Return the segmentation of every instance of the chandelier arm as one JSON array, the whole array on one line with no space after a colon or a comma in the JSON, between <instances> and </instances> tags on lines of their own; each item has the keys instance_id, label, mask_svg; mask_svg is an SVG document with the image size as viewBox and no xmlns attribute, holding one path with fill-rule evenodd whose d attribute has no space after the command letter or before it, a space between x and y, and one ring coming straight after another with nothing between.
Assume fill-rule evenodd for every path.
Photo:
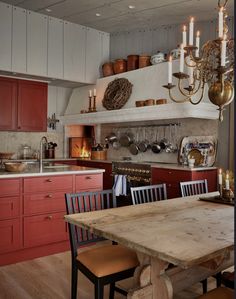
<instances>
[{"instance_id":1,"label":"chandelier arm","mask_svg":"<svg viewBox=\"0 0 236 299\"><path fill-rule=\"evenodd\" d=\"M184 96L189 98L188 93L187 95L187 91L186 93L181 85L181 79L179 79L178 82L178 86L180 93Z\"/></svg>"},{"instance_id":2,"label":"chandelier arm","mask_svg":"<svg viewBox=\"0 0 236 299\"><path fill-rule=\"evenodd\" d=\"M188 56L187 55L184 59L185 65L189 67L196 67L196 62L195 65L192 65L188 64L187 59L185 58L190 57ZM192 61L191 57L191 55L190 58ZM193 62L195 62L194 60Z\"/></svg>"},{"instance_id":3,"label":"chandelier arm","mask_svg":"<svg viewBox=\"0 0 236 299\"><path fill-rule=\"evenodd\" d=\"M188 97L185 95L187 97L183 98L185 99L179 100L174 99L174 98L171 93L171 89L169 89L169 96L172 101L176 103L182 103L189 102L190 101L190 97Z\"/></svg>"},{"instance_id":4,"label":"chandelier arm","mask_svg":"<svg viewBox=\"0 0 236 299\"><path fill-rule=\"evenodd\" d=\"M224 7L227 5L228 0L225 0L223 5L221 5L221 0L218 0L218 6L219 8Z\"/></svg>"},{"instance_id":5,"label":"chandelier arm","mask_svg":"<svg viewBox=\"0 0 236 299\"><path fill-rule=\"evenodd\" d=\"M193 102L192 99L191 97L190 99L190 103L194 105L195 105L199 104L202 100L204 93L205 88L205 84L203 82L201 95L198 101L197 102Z\"/></svg>"}]
</instances>

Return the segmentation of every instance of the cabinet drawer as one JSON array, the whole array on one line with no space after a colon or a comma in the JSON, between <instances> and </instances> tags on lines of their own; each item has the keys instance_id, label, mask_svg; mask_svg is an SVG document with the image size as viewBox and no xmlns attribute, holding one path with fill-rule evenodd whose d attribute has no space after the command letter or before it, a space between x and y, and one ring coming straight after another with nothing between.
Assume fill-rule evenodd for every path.
<instances>
[{"instance_id":1,"label":"cabinet drawer","mask_svg":"<svg viewBox=\"0 0 236 299\"><path fill-rule=\"evenodd\" d=\"M66 192L63 191L59 192L52 192L32 194L28 194L24 195L24 214L38 214L63 211L66 211L65 200L65 193ZM72 190L69 191L72 192Z\"/></svg>"},{"instance_id":2,"label":"cabinet drawer","mask_svg":"<svg viewBox=\"0 0 236 299\"><path fill-rule=\"evenodd\" d=\"M55 213L37 216L25 217L24 220L24 247L31 247L57 242L63 241L68 239L67 226L64 220L65 211L61 213Z\"/></svg>"},{"instance_id":3,"label":"cabinet drawer","mask_svg":"<svg viewBox=\"0 0 236 299\"><path fill-rule=\"evenodd\" d=\"M59 190L67 191L71 192L73 185L73 178L70 174L66 176L46 176L42 177L28 178L24 179L24 193L35 192L43 192Z\"/></svg>"},{"instance_id":4,"label":"cabinet drawer","mask_svg":"<svg viewBox=\"0 0 236 299\"><path fill-rule=\"evenodd\" d=\"M102 190L103 186L103 174L89 174L87 175L77 175L76 178L76 192L84 191L97 190Z\"/></svg>"},{"instance_id":5,"label":"cabinet drawer","mask_svg":"<svg viewBox=\"0 0 236 299\"><path fill-rule=\"evenodd\" d=\"M21 236L21 232L20 219L14 219L10 220L4 220L0 221L0 253L14 251L21 248L22 247Z\"/></svg>"},{"instance_id":6,"label":"cabinet drawer","mask_svg":"<svg viewBox=\"0 0 236 299\"><path fill-rule=\"evenodd\" d=\"M187 171L177 170L167 169L153 168L152 171L152 179L154 183L159 183L178 182L191 180L191 171Z\"/></svg>"},{"instance_id":7,"label":"cabinet drawer","mask_svg":"<svg viewBox=\"0 0 236 299\"><path fill-rule=\"evenodd\" d=\"M19 195L20 193L20 179L1 179L0 182L0 188L1 192L0 193L0 197Z\"/></svg>"},{"instance_id":8,"label":"cabinet drawer","mask_svg":"<svg viewBox=\"0 0 236 299\"><path fill-rule=\"evenodd\" d=\"M19 216L20 212L20 198L18 197L3 197L1 198L0 199L0 220L5 219L13 218Z\"/></svg>"}]
</instances>

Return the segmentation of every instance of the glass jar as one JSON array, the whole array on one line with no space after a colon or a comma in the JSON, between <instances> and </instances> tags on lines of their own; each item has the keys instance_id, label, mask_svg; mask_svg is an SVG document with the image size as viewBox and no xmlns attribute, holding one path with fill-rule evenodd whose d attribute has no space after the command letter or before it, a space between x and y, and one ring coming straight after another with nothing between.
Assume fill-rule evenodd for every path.
<instances>
[{"instance_id":1,"label":"glass jar","mask_svg":"<svg viewBox=\"0 0 236 299\"><path fill-rule=\"evenodd\" d=\"M22 150L21 153L22 151L21 158L24 159L28 159L32 158L32 153L31 146L25 145L22 146Z\"/></svg>"}]
</instances>

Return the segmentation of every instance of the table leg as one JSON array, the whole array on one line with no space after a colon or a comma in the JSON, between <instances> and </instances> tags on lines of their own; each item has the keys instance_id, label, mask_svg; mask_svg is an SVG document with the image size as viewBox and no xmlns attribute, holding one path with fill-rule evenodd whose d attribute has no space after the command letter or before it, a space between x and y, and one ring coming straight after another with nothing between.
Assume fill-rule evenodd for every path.
<instances>
[{"instance_id":1,"label":"table leg","mask_svg":"<svg viewBox=\"0 0 236 299\"><path fill-rule=\"evenodd\" d=\"M130 299L173 299L173 290L171 282L169 278L165 273L165 271L169 264L156 258L151 258L146 255L138 253L138 257L140 265L136 270L134 275L135 283L135 287L129 291L127 298Z\"/></svg>"}]
</instances>

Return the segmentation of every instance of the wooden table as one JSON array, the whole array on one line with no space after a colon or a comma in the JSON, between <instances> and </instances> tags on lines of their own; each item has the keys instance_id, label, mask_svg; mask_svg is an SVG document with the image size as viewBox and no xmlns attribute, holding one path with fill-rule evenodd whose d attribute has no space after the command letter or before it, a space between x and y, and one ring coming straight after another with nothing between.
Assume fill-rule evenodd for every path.
<instances>
[{"instance_id":1,"label":"wooden table","mask_svg":"<svg viewBox=\"0 0 236 299\"><path fill-rule=\"evenodd\" d=\"M173 298L173 294L222 270L233 265L234 231L234 207L226 205L199 201L199 196L192 196L188 197L173 199L159 202L92 212L65 216L66 221L87 229L98 235L118 242L136 251L141 265L136 269L134 277L135 284L129 292L128 297L134 299L138 298L167 299ZM170 262L176 266L168 269ZM212 196L216 193L208 193Z\"/></svg>"}]
</instances>

